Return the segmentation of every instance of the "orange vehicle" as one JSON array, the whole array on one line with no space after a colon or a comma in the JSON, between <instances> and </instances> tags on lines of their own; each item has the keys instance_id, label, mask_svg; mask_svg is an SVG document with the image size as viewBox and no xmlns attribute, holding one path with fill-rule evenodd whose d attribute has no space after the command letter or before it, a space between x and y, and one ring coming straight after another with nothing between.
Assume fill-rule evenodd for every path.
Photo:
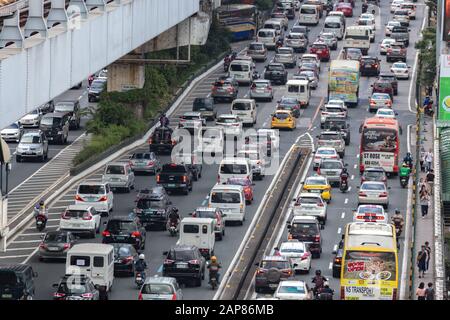
<instances>
[{"instance_id":1,"label":"orange vehicle","mask_svg":"<svg viewBox=\"0 0 450 320\"><path fill-rule=\"evenodd\" d=\"M374 117L366 119L360 130L361 134L360 155L360 172L363 173L366 167L381 167L388 173L397 175L399 171L399 164L400 145L399 132L401 135L401 128L396 119L386 118L378 118Z\"/></svg>"}]
</instances>

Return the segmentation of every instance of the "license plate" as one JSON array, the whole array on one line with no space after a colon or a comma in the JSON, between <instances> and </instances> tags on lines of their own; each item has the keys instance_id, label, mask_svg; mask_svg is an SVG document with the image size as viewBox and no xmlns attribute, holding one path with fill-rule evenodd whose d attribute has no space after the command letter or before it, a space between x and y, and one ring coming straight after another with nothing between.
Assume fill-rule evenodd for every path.
<instances>
[{"instance_id":1,"label":"license plate","mask_svg":"<svg viewBox=\"0 0 450 320\"><path fill-rule=\"evenodd\" d=\"M48 140L53 140L53 137L48 137Z\"/></svg>"},{"instance_id":2,"label":"license plate","mask_svg":"<svg viewBox=\"0 0 450 320\"><path fill-rule=\"evenodd\" d=\"M315 193L321 193L321 190L316 190L312 189L314 190L310 190L310 192Z\"/></svg>"},{"instance_id":3,"label":"license plate","mask_svg":"<svg viewBox=\"0 0 450 320\"><path fill-rule=\"evenodd\" d=\"M177 264L177 268L186 269L188 268L188 265L186 264Z\"/></svg>"},{"instance_id":4,"label":"license plate","mask_svg":"<svg viewBox=\"0 0 450 320\"><path fill-rule=\"evenodd\" d=\"M72 227L77 228L81 227L81 224L77 224L73 223L72 226Z\"/></svg>"},{"instance_id":5,"label":"license plate","mask_svg":"<svg viewBox=\"0 0 450 320\"><path fill-rule=\"evenodd\" d=\"M278 286L278 284L269 284L269 287L272 288L277 288Z\"/></svg>"},{"instance_id":6,"label":"license plate","mask_svg":"<svg viewBox=\"0 0 450 320\"><path fill-rule=\"evenodd\" d=\"M2 298L12 298L12 294L2 294Z\"/></svg>"},{"instance_id":7,"label":"license plate","mask_svg":"<svg viewBox=\"0 0 450 320\"><path fill-rule=\"evenodd\" d=\"M116 240L125 240L125 237L123 236L116 236L116 238L115 236Z\"/></svg>"},{"instance_id":8,"label":"license plate","mask_svg":"<svg viewBox=\"0 0 450 320\"><path fill-rule=\"evenodd\" d=\"M175 187L177 185L173 184L168 184L168 187Z\"/></svg>"},{"instance_id":9,"label":"license plate","mask_svg":"<svg viewBox=\"0 0 450 320\"><path fill-rule=\"evenodd\" d=\"M319 54L322 53L322 50L317 50L318 55Z\"/></svg>"},{"instance_id":10,"label":"license plate","mask_svg":"<svg viewBox=\"0 0 450 320\"><path fill-rule=\"evenodd\" d=\"M59 251L59 248L57 247L48 247L47 250L50 251Z\"/></svg>"}]
</instances>

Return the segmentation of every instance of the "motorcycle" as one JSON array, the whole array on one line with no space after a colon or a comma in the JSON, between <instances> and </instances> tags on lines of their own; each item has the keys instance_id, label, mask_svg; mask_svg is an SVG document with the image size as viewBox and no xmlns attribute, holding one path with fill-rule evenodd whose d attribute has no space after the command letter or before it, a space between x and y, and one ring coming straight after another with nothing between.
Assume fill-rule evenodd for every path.
<instances>
[{"instance_id":1,"label":"motorcycle","mask_svg":"<svg viewBox=\"0 0 450 320\"><path fill-rule=\"evenodd\" d=\"M226 56L224 59L224 65L223 63L224 71L224 72L228 72L229 66L231 61L230 60L229 56Z\"/></svg>"},{"instance_id":2,"label":"motorcycle","mask_svg":"<svg viewBox=\"0 0 450 320\"><path fill-rule=\"evenodd\" d=\"M344 192L348 191L348 177L341 177L340 180L340 185L339 187L341 192L346 193Z\"/></svg>"},{"instance_id":3,"label":"motorcycle","mask_svg":"<svg viewBox=\"0 0 450 320\"><path fill-rule=\"evenodd\" d=\"M216 276L217 274L217 272L213 271L210 272L210 277L209 284L211 285L211 289L214 290L216 289L218 285Z\"/></svg>"},{"instance_id":4,"label":"motorcycle","mask_svg":"<svg viewBox=\"0 0 450 320\"><path fill-rule=\"evenodd\" d=\"M316 300L333 300L333 293L325 292L319 292L315 297Z\"/></svg>"},{"instance_id":5,"label":"motorcycle","mask_svg":"<svg viewBox=\"0 0 450 320\"><path fill-rule=\"evenodd\" d=\"M252 80L256 80L261 78L260 77L259 73L255 70L253 73L252 78Z\"/></svg>"},{"instance_id":6,"label":"motorcycle","mask_svg":"<svg viewBox=\"0 0 450 320\"><path fill-rule=\"evenodd\" d=\"M44 214L39 214L36 218L36 227L38 231L40 231L44 230L46 226L47 219Z\"/></svg>"},{"instance_id":7,"label":"motorcycle","mask_svg":"<svg viewBox=\"0 0 450 320\"><path fill-rule=\"evenodd\" d=\"M178 228L178 222L173 221L169 221L169 223L168 230L170 234L172 237L177 235L179 231Z\"/></svg>"},{"instance_id":8,"label":"motorcycle","mask_svg":"<svg viewBox=\"0 0 450 320\"><path fill-rule=\"evenodd\" d=\"M135 282L138 289L140 289L144 283L145 281L145 274L146 273L137 271L135 277Z\"/></svg>"},{"instance_id":9,"label":"motorcycle","mask_svg":"<svg viewBox=\"0 0 450 320\"><path fill-rule=\"evenodd\" d=\"M408 184L409 176L400 176L400 184L402 188L405 188Z\"/></svg>"}]
</instances>

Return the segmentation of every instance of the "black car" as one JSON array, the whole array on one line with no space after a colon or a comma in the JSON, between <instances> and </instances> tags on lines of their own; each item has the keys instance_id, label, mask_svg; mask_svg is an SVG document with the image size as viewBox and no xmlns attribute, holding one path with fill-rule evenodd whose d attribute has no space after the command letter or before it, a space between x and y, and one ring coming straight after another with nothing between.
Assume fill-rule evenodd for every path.
<instances>
[{"instance_id":1,"label":"black car","mask_svg":"<svg viewBox=\"0 0 450 320\"><path fill-rule=\"evenodd\" d=\"M128 243L133 245L136 250L145 250L146 230L142 226L138 218L135 214L131 214L128 216L118 216L110 219L105 223L106 227L102 234L103 237L102 242L107 244L114 243Z\"/></svg>"},{"instance_id":2,"label":"black car","mask_svg":"<svg viewBox=\"0 0 450 320\"><path fill-rule=\"evenodd\" d=\"M384 72L379 74L378 79L381 80L389 81L390 82L392 86L394 91L394 95L398 95L398 82L395 76L392 72Z\"/></svg>"},{"instance_id":3,"label":"black car","mask_svg":"<svg viewBox=\"0 0 450 320\"><path fill-rule=\"evenodd\" d=\"M210 97L200 98L202 97L198 97L194 99L193 103L193 107L192 111L201 113L202 118L213 121L215 120L217 115L217 111L214 110L214 99Z\"/></svg>"},{"instance_id":4,"label":"black car","mask_svg":"<svg viewBox=\"0 0 450 320\"><path fill-rule=\"evenodd\" d=\"M51 100L50 101L40 106L39 109L43 112L41 113L45 114L49 113L54 112L54 102L55 101Z\"/></svg>"},{"instance_id":5,"label":"black car","mask_svg":"<svg viewBox=\"0 0 450 320\"><path fill-rule=\"evenodd\" d=\"M278 102L277 106L277 110L287 110L291 111L294 117L298 118L300 115L300 108L301 106L298 100L294 97L285 97L283 96Z\"/></svg>"},{"instance_id":6,"label":"black car","mask_svg":"<svg viewBox=\"0 0 450 320\"><path fill-rule=\"evenodd\" d=\"M197 246L179 245L175 245L167 252L162 253L167 256L164 261L162 275L165 277L173 277L179 280L185 280L187 279L195 281L195 286L201 286L201 283L205 276L206 264L205 258L201 254Z\"/></svg>"},{"instance_id":7,"label":"black car","mask_svg":"<svg viewBox=\"0 0 450 320\"><path fill-rule=\"evenodd\" d=\"M276 289L281 281L286 280L293 280L294 271L289 259L281 256L264 256L261 262L257 263L257 271L255 277L255 292L259 293L263 291L268 289L272 291Z\"/></svg>"},{"instance_id":8,"label":"black car","mask_svg":"<svg viewBox=\"0 0 450 320\"><path fill-rule=\"evenodd\" d=\"M287 8L284 10L286 17L290 20L291 20L295 19L295 12L294 8L290 7L292 8Z\"/></svg>"},{"instance_id":9,"label":"black car","mask_svg":"<svg viewBox=\"0 0 450 320\"><path fill-rule=\"evenodd\" d=\"M89 88L88 95L88 101L91 102L95 102L99 101L100 95L105 89L106 85L106 79L95 79L91 84Z\"/></svg>"},{"instance_id":10,"label":"black car","mask_svg":"<svg viewBox=\"0 0 450 320\"><path fill-rule=\"evenodd\" d=\"M47 113L42 117L40 122L39 129L44 132L49 142L53 142L62 144L67 143L69 132L70 123L69 119L70 117L69 113Z\"/></svg>"},{"instance_id":11,"label":"black car","mask_svg":"<svg viewBox=\"0 0 450 320\"><path fill-rule=\"evenodd\" d=\"M350 126L347 122L346 119L337 117L327 117L323 125L323 128L327 131L338 131L342 133L345 142L345 146L350 144L350 137L351 135L350 130Z\"/></svg>"},{"instance_id":12,"label":"black car","mask_svg":"<svg viewBox=\"0 0 450 320\"><path fill-rule=\"evenodd\" d=\"M311 252L313 258L320 258L322 247L321 230L324 226L320 224L317 218L312 216L294 216L292 220L287 227L289 231L288 234L288 239L297 239L298 241L307 242L309 243L309 248Z\"/></svg>"},{"instance_id":13,"label":"black car","mask_svg":"<svg viewBox=\"0 0 450 320\"><path fill-rule=\"evenodd\" d=\"M54 112L67 113L69 113L69 119L70 129L78 129L80 128L81 118L81 108L79 100L74 100L70 101L60 101L56 103L54 108Z\"/></svg>"},{"instance_id":14,"label":"black car","mask_svg":"<svg viewBox=\"0 0 450 320\"><path fill-rule=\"evenodd\" d=\"M138 259L138 254L134 247L130 244L122 243L113 243L114 251L114 274L116 275L125 273L130 276L134 276L135 267L135 263Z\"/></svg>"},{"instance_id":15,"label":"black car","mask_svg":"<svg viewBox=\"0 0 450 320\"><path fill-rule=\"evenodd\" d=\"M57 230L59 231L50 231L46 233L39 247L39 260L43 261L46 259L65 259L67 255L67 251L76 243L77 239L75 235L68 231Z\"/></svg>"},{"instance_id":16,"label":"black car","mask_svg":"<svg viewBox=\"0 0 450 320\"><path fill-rule=\"evenodd\" d=\"M31 266L27 264L5 264L0 266L0 300L32 300L35 293L35 287L33 278L37 277L37 273L33 272L33 270Z\"/></svg>"},{"instance_id":17,"label":"black car","mask_svg":"<svg viewBox=\"0 0 450 320\"><path fill-rule=\"evenodd\" d=\"M285 85L287 82L288 73L285 67L282 63L271 63L266 66L266 67L264 71L264 79L271 80L271 82L275 83L279 83L283 85Z\"/></svg>"},{"instance_id":18,"label":"black car","mask_svg":"<svg viewBox=\"0 0 450 320\"><path fill-rule=\"evenodd\" d=\"M179 141L172 138L173 130L169 127L157 127L152 134L149 140L149 151L158 154L167 153L171 153L173 148Z\"/></svg>"},{"instance_id":19,"label":"black car","mask_svg":"<svg viewBox=\"0 0 450 320\"><path fill-rule=\"evenodd\" d=\"M362 56L360 60L360 72L361 76L378 76L380 73L380 61L377 57L373 56Z\"/></svg>"},{"instance_id":20,"label":"black car","mask_svg":"<svg viewBox=\"0 0 450 320\"><path fill-rule=\"evenodd\" d=\"M99 300L100 295L98 290L96 286L93 282L90 277L82 274L72 274L63 276L59 283L53 284L53 287L57 289L53 296L53 300Z\"/></svg>"},{"instance_id":21,"label":"black car","mask_svg":"<svg viewBox=\"0 0 450 320\"><path fill-rule=\"evenodd\" d=\"M194 177L193 178L192 172L188 165L182 164L171 163L169 164L164 164L156 179L157 184L163 186L166 190L170 192L175 191L182 191L185 196L192 190Z\"/></svg>"},{"instance_id":22,"label":"black car","mask_svg":"<svg viewBox=\"0 0 450 320\"><path fill-rule=\"evenodd\" d=\"M160 187L155 187L148 190L150 191L146 194L140 193L139 197L136 203L136 207L134 211L139 218L142 225L148 230L152 228L156 228L160 230L166 230L167 221L170 213L179 211L173 206L164 188Z\"/></svg>"}]
</instances>

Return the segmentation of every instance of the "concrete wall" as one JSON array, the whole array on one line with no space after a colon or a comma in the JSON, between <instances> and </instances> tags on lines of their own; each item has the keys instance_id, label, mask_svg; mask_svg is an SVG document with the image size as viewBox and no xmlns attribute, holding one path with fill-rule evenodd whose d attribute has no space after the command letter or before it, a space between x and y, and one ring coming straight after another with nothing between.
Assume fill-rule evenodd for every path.
<instances>
[{"instance_id":1,"label":"concrete wall","mask_svg":"<svg viewBox=\"0 0 450 320\"><path fill-rule=\"evenodd\" d=\"M199 0L125 0L120 4L110 3L105 13L92 11L87 20L83 20L77 28L67 31L58 31L59 27L51 28L48 39L39 39L38 35L25 40L25 49L4 48L0 50L0 128L3 128L38 106L52 99L86 78L91 74L105 67L126 54L140 46L199 11Z\"/></svg>"}]
</instances>

